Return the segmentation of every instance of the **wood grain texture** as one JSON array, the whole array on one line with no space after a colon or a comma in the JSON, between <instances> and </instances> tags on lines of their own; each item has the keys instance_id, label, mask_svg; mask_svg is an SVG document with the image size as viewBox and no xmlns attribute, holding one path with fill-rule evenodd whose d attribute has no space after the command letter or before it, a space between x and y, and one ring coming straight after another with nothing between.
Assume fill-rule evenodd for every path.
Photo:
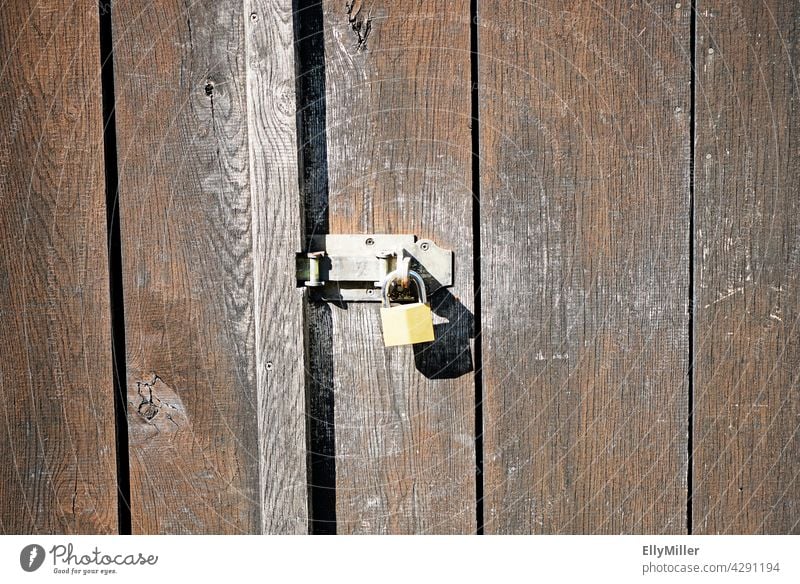
<instances>
[{"instance_id":1,"label":"wood grain texture","mask_svg":"<svg viewBox=\"0 0 800 584\"><path fill-rule=\"evenodd\" d=\"M117 532L117 510L112 373L100 74L100 59L97 3L85 0L33 4L14 0L0 4L0 182L0 421L0 533L72 534Z\"/></svg>"},{"instance_id":2,"label":"wood grain texture","mask_svg":"<svg viewBox=\"0 0 800 584\"><path fill-rule=\"evenodd\" d=\"M244 3L121 0L113 3L113 22L122 250L126 330L132 517L133 533L255 533L261 531L255 319L252 220L246 105Z\"/></svg>"},{"instance_id":3,"label":"wood grain texture","mask_svg":"<svg viewBox=\"0 0 800 584\"><path fill-rule=\"evenodd\" d=\"M306 464L305 365L303 294L297 287L294 271L295 253L302 249L302 213L299 187L292 2L288 0L251 0L246 3L249 130L253 218L257 381L258 385L259 447L261 465L262 529L265 533L308 533L308 524Z\"/></svg>"},{"instance_id":4,"label":"wood grain texture","mask_svg":"<svg viewBox=\"0 0 800 584\"><path fill-rule=\"evenodd\" d=\"M469 2L324 1L329 218L331 233L414 233L455 251L456 286L432 302L437 318L437 340L433 345L384 349L377 304L331 307L332 380L335 400L336 514L338 533L469 533L475 531L474 386L471 349L473 292L472 273Z\"/></svg>"},{"instance_id":5,"label":"wood grain texture","mask_svg":"<svg viewBox=\"0 0 800 584\"><path fill-rule=\"evenodd\" d=\"M481 164L482 328L484 356L485 533L682 533L686 530L689 198L689 8L672 2L521 2L514 0L486 0L479 3L478 19Z\"/></svg>"},{"instance_id":6,"label":"wood grain texture","mask_svg":"<svg viewBox=\"0 0 800 584\"><path fill-rule=\"evenodd\" d=\"M768 0L756 2L724 2L698 1L696 56L697 67L695 189L696 226L695 259L695 306L694 527L696 533L800 533L800 330L800 163L797 65L800 60L800 6L795 2Z\"/></svg>"}]
</instances>

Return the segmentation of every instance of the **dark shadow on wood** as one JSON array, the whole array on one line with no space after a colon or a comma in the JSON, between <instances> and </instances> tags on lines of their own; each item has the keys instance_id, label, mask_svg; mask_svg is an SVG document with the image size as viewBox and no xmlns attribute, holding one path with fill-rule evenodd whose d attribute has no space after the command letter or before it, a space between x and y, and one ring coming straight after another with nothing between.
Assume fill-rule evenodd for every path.
<instances>
[{"instance_id":1,"label":"dark shadow on wood","mask_svg":"<svg viewBox=\"0 0 800 584\"><path fill-rule=\"evenodd\" d=\"M298 154L306 249L312 235L329 233L325 63L322 4L317 0L293 0L295 41ZM309 512L309 533L314 534L336 534L336 480L335 447L331 306L315 301L307 294L304 308L307 358L306 381L306 405L308 461L307 465Z\"/></svg>"},{"instance_id":2,"label":"dark shadow on wood","mask_svg":"<svg viewBox=\"0 0 800 584\"><path fill-rule=\"evenodd\" d=\"M481 208L480 123L479 114L480 108L479 51L478 0L470 0L470 44L472 147L472 196L473 250L474 303L474 345L476 365L474 378L475 386L475 450L476 472L476 533L481 536L484 532L484 489L483 470L484 466L483 429L483 422L482 331L481 316L482 312L481 223Z\"/></svg>"},{"instance_id":3,"label":"dark shadow on wood","mask_svg":"<svg viewBox=\"0 0 800 584\"><path fill-rule=\"evenodd\" d=\"M296 64L297 126L301 188L304 212L304 226L307 244L312 236L329 233L328 167L327 153L325 57L322 4L317 0L294 0Z\"/></svg>"},{"instance_id":4,"label":"dark shadow on wood","mask_svg":"<svg viewBox=\"0 0 800 584\"><path fill-rule=\"evenodd\" d=\"M102 96L104 131L104 152L110 288L111 327L113 371L118 503L118 534L131 534L129 441L127 415L127 380L123 282L119 210L118 169L116 127L111 4L99 2L99 22Z\"/></svg>"},{"instance_id":5,"label":"dark shadow on wood","mask_svg":"<svg viewBox=\"0 0 800 584\"><path fill-rule=\"evenodd\" d=\"M451 379L460 377L473 371L474 366L469 339L475 338L475 319L473 314L454 296L446 289L442 288L431 297L431 306L434 314L448 321L434 325L435 341L427 343L421 343L414 345L415 364L418 371L430 379Z\"/></svg>"},{"instance_id":6,"label":"dark shadow on wood","mask_svg":"<svg viewBox=\"0 0 800 584\"><path fill-rule=\"evenodd\" d=\"M336 481L333 373L332 348L333 330L331 308L329 304L310 301L305 303L307 346L307 417L310 530L311 534L336 534Z\"/></svg>"},{"instance_id":7,"label":"dark shadow on wood","mask_svg":"<svg viewBox=\"0 0 800 584\"><path fill-rule=\"evenodd\" d=\"M696 102L696 1L690 2L690 51L691 67L689 84L690 88L689 167L689 238L690 246L688 258L688 289L689 293L688 304L689 308L688 321L688 369L687 373L688 381L688 406L687 467L687 481L686 530L690 536L693 532L693 503L694 427L694 309L695 299L694 288L695 222L695 162L696 128L695 106Z\"/></svg>"}]
</instances>

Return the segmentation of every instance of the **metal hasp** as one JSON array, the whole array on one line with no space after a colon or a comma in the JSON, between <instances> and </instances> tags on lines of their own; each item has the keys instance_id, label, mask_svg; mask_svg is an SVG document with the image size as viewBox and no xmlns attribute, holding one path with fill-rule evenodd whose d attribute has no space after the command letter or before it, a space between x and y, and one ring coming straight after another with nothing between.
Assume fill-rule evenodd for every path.
<instances>
[{"instance_id":1,"label":"metal hasp","mask_svg":"<svg viewBox=\"0 0 800 584\"><path fill-rule=\"evenodd\" d=\"M416 235L367 234L361 235L318 235L311 238L308 252L297 253L296 274L299 286L307 286L314 300L341 302L381 301L380 289L383 279L391 272L400 268L403 258L409 258L409 268L422 276L429 297L440 288L453 286L453 252L439 247L433 242L425 239L417 240ZM414 300L413 290L398 289L392 300L400 302Z\"/></svg>"}]
</instances>

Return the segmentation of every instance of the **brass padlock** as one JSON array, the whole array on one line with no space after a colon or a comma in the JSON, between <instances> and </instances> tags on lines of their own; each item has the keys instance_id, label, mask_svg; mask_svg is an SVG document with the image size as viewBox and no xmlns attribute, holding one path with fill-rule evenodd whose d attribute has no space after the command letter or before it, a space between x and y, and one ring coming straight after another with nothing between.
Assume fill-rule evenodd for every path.
<instances>
[{"instance_id":1,"label":"brass padlock","mask_svg":"<svg viewBox=\"0 0 800 584\"><path fill-rule=\"evenodd\" d=\"M424 281L418 273L409 270L408 275L417 287L419 302L391 307L389 299L389 287L395 281L401 279L398 271L392 272L386 276L382 284L383 305L381 312L383 335L385 346L392 346L405 345L433 341L434 335L432 312L427 300Z\"/></svg>"}]
</instances>

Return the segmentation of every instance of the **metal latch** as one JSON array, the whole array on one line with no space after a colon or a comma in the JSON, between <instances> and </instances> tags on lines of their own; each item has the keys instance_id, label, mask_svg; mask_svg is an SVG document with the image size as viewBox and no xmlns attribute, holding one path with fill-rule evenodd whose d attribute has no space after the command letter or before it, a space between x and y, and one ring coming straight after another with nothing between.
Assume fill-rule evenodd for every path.
<instances>
[{"instance_id":1,"label":"metal latch","mask_svg":"<svg viewBox=\"0 0 800 584\"><path fill-rule=\"evenodd\" d=\"M362 235L349 235L319 235L311 238L308 252L297 254L296 271L298 286L308 286L314 299L326 301L381 301L380 289L386 276L396 270L412 270L421 275L430 296L440 288L453 286L453 252L439 247L428 239L417 240L415 235L368 234ZM394 299L401 302L414 300L411 290L400 290Z\"/></svg>"}]
</instances>

